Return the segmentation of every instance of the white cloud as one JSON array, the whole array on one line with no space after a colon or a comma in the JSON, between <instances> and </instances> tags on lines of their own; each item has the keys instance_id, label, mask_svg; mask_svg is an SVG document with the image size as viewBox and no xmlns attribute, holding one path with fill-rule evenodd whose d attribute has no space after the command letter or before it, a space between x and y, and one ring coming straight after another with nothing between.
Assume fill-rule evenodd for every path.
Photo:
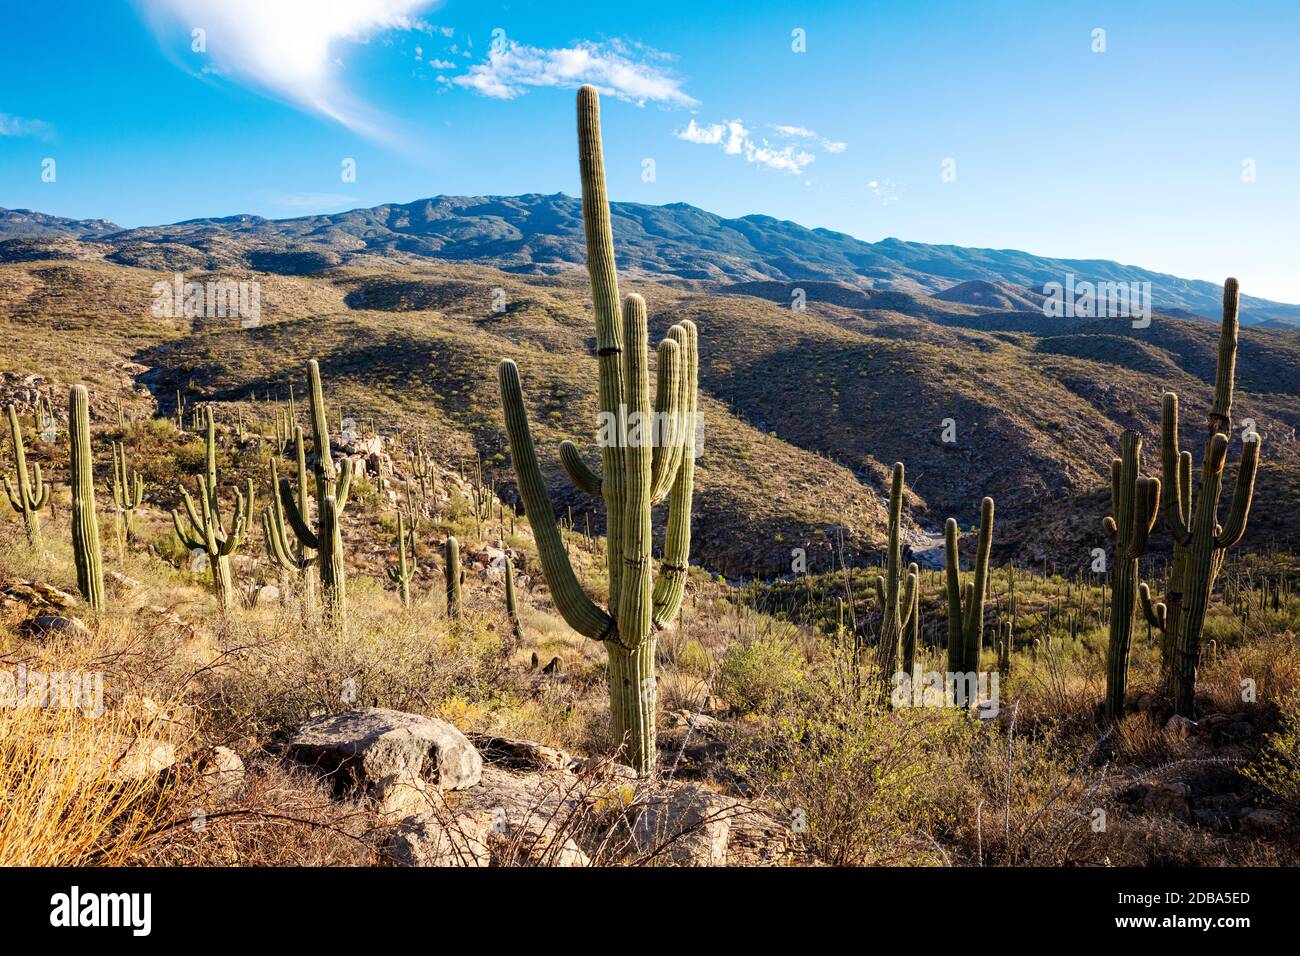
<instances>
[{"instance_id":1,"label":"white cloud","mask_svg":"<svg viewBox=\"0 0 1300 956\"><path fill-rule=\"evenodd\" d=\"M13 137L32 137L44 140L52 139L53 133L53 128L43 120L25 118L5 113L0 113L0 136Z\"/></svg>"},{"instance_id":2,"label":"white cloud","mask_svg":"<svg viewBox=\"0 0 1300 956\"><path fill-rule=\"evenodd\" d=\"M786 125L772 127L778 136L805 141L778 146L763 138L754 139L741 120L732 120L710 125L700 125L692 118L686 127L675 131L675 137L688 142L704 145L720 145L727 154L743 156L748 163L794 175L800 174L818 158L811 150L819 148L828 153L838 153L847 148L846 144L826 140L805 127Z\"/></svg>"},{"instance_id":3,"label":"white cloud","mask_svg":"<svg viewBox=\"0 0 1300 956\"><path fill-rule=\"evenodd\" d=\"M438 29L412 14L433 5L433 0L135 0L151 18L163 46L174 51L184 42L179 60L199 71L214 64L220 73L255 86L298 107L326 116L364 134L383 138L367 108L349 95L338 77L337 60L330 50L340 40L363 41L384 30L414 30L428 33ZM205 30L206 53L191 53L189 35L195 27Z\"/></svg>"},{"instance_id":4,"label":"white cloud","mask_svg":"<svg viewBox=\"0 0 1300 956\"><path fill-rule=\"evenodd\" d=\"M652 101L685 108L698 103L682 90L681 80L663 68L632 59L626 46L620 43L602 44L583 40L567 48L543 49L507 40L490 49L486 61L471 66L467 72L452 79L455 84L493 98L512 99L527 93L530 87L573 89L587 83L595 86L601 93L641 105ZM650 54L662 60L662 55Z\"/></svg>"}]
</instances>

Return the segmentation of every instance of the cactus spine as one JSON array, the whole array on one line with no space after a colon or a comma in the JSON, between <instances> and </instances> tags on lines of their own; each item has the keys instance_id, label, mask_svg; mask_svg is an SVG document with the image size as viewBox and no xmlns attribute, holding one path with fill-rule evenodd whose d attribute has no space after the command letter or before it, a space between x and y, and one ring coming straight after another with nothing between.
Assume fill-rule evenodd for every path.
<instances>
[{"instance_id":1,"label":"cactus spine","mask_svg":"<svg viewBox=\"0 0 1300 956\"><path fill-rule=\"evenodd\" d=\"M446 605L448 618L452 620L459 620L461 611L461 572L459 543L455 537L449 535L444 545L444 567L446 591Z\"/></svg>"},{"instance_id":2,"label":"cactus spine","mask_svg":"<svg viewBox=\"0 0 1300 956\"><path fill-rule=\"evenodd\" d=\"M212 409L209 405L204 410L204 422L206 429L206 453L205 472L198 477L199 503L198 508L186 488L181 487L182 501L189 529L182 521L180 511L172 511L173 524L179 539L190 551L203 550L207 555L214 592L222 609L229 609L233 603L233 582L230 557L240 545L252 522L254 491L252 480L247 482L247 494L236 488L236 505L228 527L221 514L216 465L216 448L215 425Z\"/></svg>"},{"instance_id":3,"label":"cactus spine","mask_svg":"<svg viewBox=\"0 0 1300 956\"><path fill-rule=\"evenodd\" d=\"M90 436L88 391L81 385L74 385L70 390L69 403L70 463L72 498L72 539L79 591L95 611L103 611L105 604L102 559L95 505L95 490L93 478L93 453Z\"/></svg>"},{"instance_id":4,"label":"cactus spine","mask_svg":"<svg viewBox=\"0 0 1300 956\"><path fill-rule=\"evenodd\" d=\"M959 528L955 519L948 518L945 525L945 542L948 603L948 672L955 675L973 674L979 672L982 650L985 600L988 582L988 569L994 522L994 500L986 496L981 503L981 515L973 581L962 587L960 581Z\"/></svg>"},{"instance_id":5,"label":"cactus spine","mask_svg":"<svg viewBox=\"0 0 1300 956\"><path fill-rule=\"evenodd\" d=\"M133 523L135 510L141 506L143 493L143 480L139 472L130 472L126 451L121 443L113 443L113 478L112 491L114 503L119 517L122 540L129 545L134 539Z\"/></svg>"},{"instance_id":6,"label":"cactus spine","mask_svg":"<svg viewBox=\"0 0 1300 956\"><path fill-rule=\"evenodd\" d=\"M1141 439L1132 429L1122 432L1120 441L1121 455L1112 462L1112 515L1104 518L1103 527L1114 540L1114 570L1111 591L1106 695L1104 712L1107 719L1118 720L1124 713L1128 669L1139 584L1138 563L1147 546L1148 535L1158 516L1161 486L1158 479L1140 475Z\"/></svg>"},{"instance_id":7,"label":"cactus spine","mask_svg":"<svg viewBox=\"0 0 1300 956\"><path fill-rule=\"evenodd\" d=\"M882 613L881 634L877 654L880 675L886 695L902 660L903 669L911 678L915 649L914 641L905 641L905 635L909 633L916 607L919 570L915 564L910 565L905 577L902 573L901 544L901 516L904 493L904 465L900 462L893 466L888 518L888 538L886 552L886 575L876 577L875 586ZM910 649L904 646L910 642Z\"/></svg>"},{"instance_id":8,"label":"cactus spine","mask_svg":"<svg viewBox=\"0 0 1300 956\"><path fill-rule=\"evenodd\" d=\"M678 322L658 346L658 393L652 416L647 358L648 336L645 302L631 295L620 306L601 148L598 93L587 85L578 92L578 128L587 260L595 307L602 464L600 475L587 467L572 444L561 445L561 460L577 488L603 497L607 524L608 611L597 606L583 591L570 564L542 478L526 415L518 370L511 360L500 363L499 377L504 415L520 491L537 542L542 569L562 617L579 633L607 646L612 736L619 745L619 757L643 777L653 769L656 755L654 716L656 693L654 663L655 631L667 625L681 609L689 555L698 369L697 332L690 321ZM652 573L650 506L663 496L669 500L668 526L657 579ZM650 433L655 420L674 423L668 441L654 441Z\"/></svg>"},{"instance_id":9,"label":"cactus spine","mask_svg":"<svg viewBox=\"0 0 1300 956\"><path fill-rule=\"evenodd\" d=\"M346 627L346 573L339 520L346 506L352 476L351 463L346 459L336 468L332 459L325 405L317 360L308 362L309 384L309 408L313 431L314 459L312 466L316 484L317 526L314 530L308 525L308 503L305 483L299 487L300 502L295 500L288 478L280 477L278 486L280 502L290 527L303 546L316 552L326 612L332 625L341 629ZM296 437L302 433L296 428Z\"/></svg>"},{"instance_id":10,"label":"cactus spine","mask_svg":"<svg viewBox=\"0 0 1300 956\"><path fill-rule=\"evenodd\" d=\"M396 540L398 552L398 566L386 569L389 579L397 588L402 605L408 609L411 605L411 597L410 590L411 572L407 562L406 553L406 532L404 515L399 510L397 518L397 527Z\"/></svg>"},{"instance_id":11,"label":"cactus spine","mask_svg":"<svg viewBox=\"0 0 1300 956\"><path fill-rule=\"evenodd\" d=\"M310 619L316 615L315 576L312 569L317 563L317 554L301 542L293 543L278 490L280 481L274 455L271 460L271 505L262 515L264 541L268 555L284 570L301 576L304 602ZM308 502L306 457L301 427L295 424L291 427L296 456L297 482L304 510Z\"/></svg>"},{"instance_id":12,"label":"cactus spine","mask_svg":"<svg viewBox=\"0 0 1300 956\"><path fill-rule=\"evenodd\" d=\"M40 523L38 513L49 501L49 486L43 481L40 463L34 463L29 480L22 434L15 406L10 404L7 411L16 470L16 488L7 475L3 479L3 484L12 508L22 515L25 531L29 544L35 547L39 540Z\"/></svg>"}]
</instances>

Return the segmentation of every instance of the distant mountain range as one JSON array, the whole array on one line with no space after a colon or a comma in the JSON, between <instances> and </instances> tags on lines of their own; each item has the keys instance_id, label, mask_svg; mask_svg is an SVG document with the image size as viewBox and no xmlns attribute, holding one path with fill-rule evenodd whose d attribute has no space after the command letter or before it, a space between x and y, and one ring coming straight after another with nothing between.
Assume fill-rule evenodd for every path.
<instances>
[{"instance_id":1,"label":"distant mountain range","mask_svg":"<svg viewBox=\"0 0 1300 956\"><path fill-rule=\"evenodd\" d=\"M570 269L585 262L580 200L564 195L529 194L515 197L435 197L408 203L281 220L245 215L126 229L104 220L73 220L26 210L0 210L0 262L54 258L97 259L156 270L189 272L243 269L302 276L340 265L380 266L434 259L476 263L522 274L550 274ZM891 238L873 244L827 229L815 229L757 214L729 220L686 204L611 203L620 269L630 274L706 289L753 283L823 282L870 294L900 293L1004 311L1027 311L1040 309L1044 285L1073 275L1076 282L1149 282L1156 312L1217 320L1221 306L1220 284L1180 278L1106 260L1053 259L1023 252L908 242ZM1300 306L1243 295L1242 323L1300 328Z\"/></svg>"}]
</instances>

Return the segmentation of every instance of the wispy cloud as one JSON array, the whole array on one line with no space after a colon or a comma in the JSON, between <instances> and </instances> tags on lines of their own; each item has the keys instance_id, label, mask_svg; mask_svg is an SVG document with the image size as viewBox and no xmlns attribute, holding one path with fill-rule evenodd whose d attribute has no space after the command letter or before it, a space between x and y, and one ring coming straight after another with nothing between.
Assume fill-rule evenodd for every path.
<instances>
[{"instance_id":1,"label":"wispy cloud","mask_svg":"<svg viewBox=\"0 0 1300 956\"><path fill-rule=\"evenodd\" d=\"M37 119L31 119L0 112L0 136L11 137L30 137L49 141L53 136L53 127L47 122Z\"/></svg>"},{"instance_id":2,"label":"wispy cloud","mask_svg":"<svg viewBox=\"0 0 1300 956\"><path fill-rule=\"evenodd\" d=\"M620 42L602 43L581 41L569 47L549 49L528 46L512 40L504 40L494 45L484 62L473 65L466 73L443 80L493 98L511 99L524 95L532 88L574 89L584 84L594 85L603 94L641 105L651 101L681 108L695 106L698 102L685 93L680 79L664 67L648 61L666 59L665 55L643 48L634 48Z\"/></svg>"},{"instance_id":3,"label":"wispy cloud","mask_svg":"<svg viewBox=\"0 0 1300 956\"><path fill-rule=\"evenodd\" d=\"M743 156L748 163L798 176L816 160L816 154L810 150L819 149L827 153L843 152L847 147L845 143L828 140L802 126L772 126L777 137L801 141L782 145L774 145L765 138L755 138L740 120L728 120L717 124L701 125L691 118L686 127L673 132L676 137L688 142L704 145L719 145L726 154Z\"/></svg>"},{"instance_id":4,"label":"wispy cloud","mask_svg":"<svg viewBox=\"0 0 1300 956\"><path fill-rule=\"evenodd\" d=\"M376 33L388 30L437 30L415 14L433 5L433 0L135 0L150 17L164 47L175 50L180 41L175 30L184 30L185 54L209 61L189 64L198 72L215 73L255 86L298 107L333 119L363 134L386 139L367 107L350 96L340 79L337 55L332 49L339 40L364 41ZM207 52L191 54L188 37L193 29L203 29Z\"/></svg>"}]
</instances>

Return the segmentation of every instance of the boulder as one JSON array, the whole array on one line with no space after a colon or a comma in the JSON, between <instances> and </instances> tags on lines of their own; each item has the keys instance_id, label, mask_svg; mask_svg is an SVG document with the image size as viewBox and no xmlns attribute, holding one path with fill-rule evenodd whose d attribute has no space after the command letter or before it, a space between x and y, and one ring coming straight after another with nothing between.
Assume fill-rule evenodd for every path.
<instances>
[{"instance_id":1,"label":"boulder","mask_svg":"<svg viewBox=\"0 0 1300 956\"><path fill-rule=\"evenodd\" d=\"M487 867L491 861L490 843L492 831L492 817L490 813L479 811L458 815L445 824L426 814L413 814L403 819L390 833L384 846L385 856L396 866L426 867Z\"/></svg>"},{"instance_id":2,"label":"boulder","mask_svg":"<svg viewBox=\"0 0 1300 956\"><path fill-rule=\"evenodd\" d=\"M331 775L338 775L340 783L349 782L372 788L389 775L406 775L419 778L444 791L474 787L482 775L482 760L477 750L459 730L445 720L381 708L365 708L339 714L317 717L303 724L288 745L288 755L301 762L312 765Z\"/></svg>"},{"instance_id":3,"label":"boulder","mask_svg":"<svg viewBox=\"0 0 1300 956\"><path fill-rule=\"evenodd\" d=\"M1286 819L1280 812L1268 809L1257 808L1249 811L1242 816L1241 821L1242 828L1247 832L1259 835L1274 835L1280 833L1286 829Z\"/></svg>"},{"instance_id":4,"label":"boulder","mask_svg":"<svg viewBox=\"0 0 1300 956\"><path fill-rule=\"evenodd\" d=\"M1186 736L1195 731L1197 727L1196 722L1184 716L1178 715L1172 715L1165 724L1165 731L1178 736Z\"/></svg>"},{"instance_id":5,"label":"boulder","mask_svg":"<svg viewBox=\"0 0 1300 956\"><path fill-rule=\"evenodd\" d=\"M227 802L237 796L244 784L246 775L245 767L241 758L232 749L222 746L213 746L205 749L195 761L200 795L205 799L217 803Z\"/></svg>"},{"instance_id":6,"label":"boulder","mask_svg":"<svg viewBox=\"0 0 1300 956\"><path fill-rule=\"evenodd\" d=\"M632 843L637 852L650 862L665 862L680 866L725 866L732 818L742 812L735 802L693 783L650 798L645 804L631 811L631 829Z\"/></svg>"},{"instance_id":7,"label":"boulder","mask_svg":"<svg viewBox=\"0 0 1300 956\"><path fill-rule=\"evenodd\" d=\"M78 617L49 614L41 614L18 624L18 631L21 635L30 639L43 639L53 637L62 637L78 639L86 639L91 637L91 632Z\"/></svg>"},{"instance_id":8,"label":"boulder","mask_svg":"<svg viewBox=\"0 0 1300 956\"><path fill-rule=\"evenodd\" d=\"M1190 790L1185 783L1156 782L1150 786L1143 799L1143 807L1148 812L1171 816L1184 822L1190 822L1191 814L1188 798Z\"/></svg>"}]
</instances>

